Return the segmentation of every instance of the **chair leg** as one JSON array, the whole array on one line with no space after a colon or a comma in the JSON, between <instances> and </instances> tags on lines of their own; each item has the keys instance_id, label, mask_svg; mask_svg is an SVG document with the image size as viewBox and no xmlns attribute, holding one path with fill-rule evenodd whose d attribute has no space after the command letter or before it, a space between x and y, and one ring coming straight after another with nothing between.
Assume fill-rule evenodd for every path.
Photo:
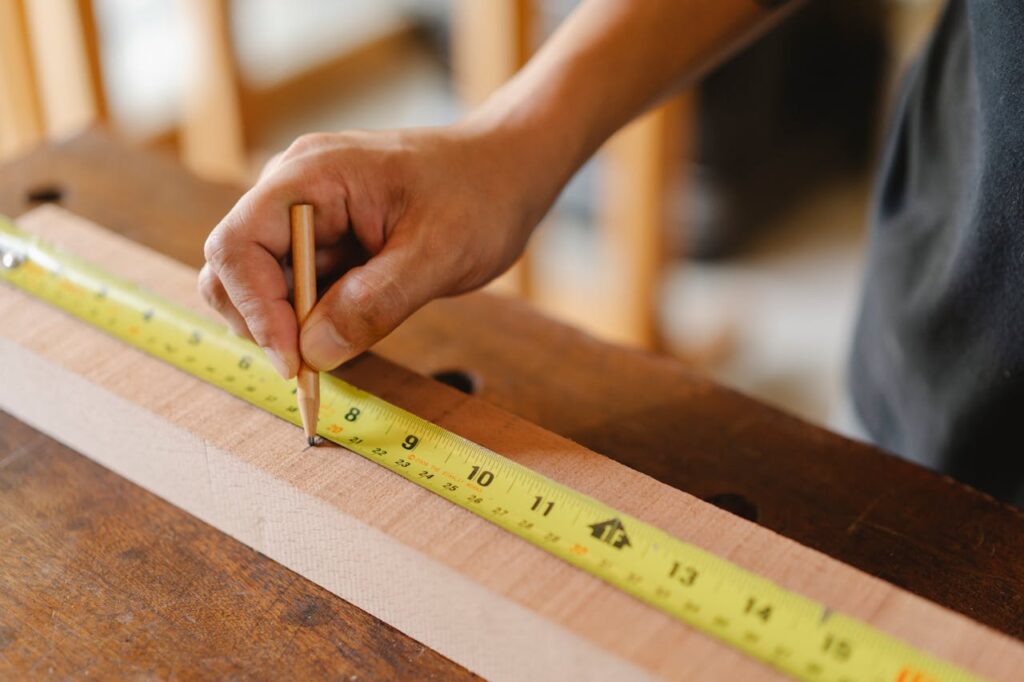
<instances>
[{"instance_id":1,"label":"chair leg","mask_svg":"<svg viewBox=\"0 0 1024 682\"><path fill-rule=\"evenodd\" d=\"M89 73L89 84L92 90L96 109L96 116L99 121L106 121L110 118L100 52L100 40L97 26L93 0L76 0L78 7L78 15L80 19L82 30L84 52Z\"/></svg>"},{"instance_id":2,"label":"chair leg","mask_svg":"<svg viewBox=\"0 0 1024 682\"><path fill-rule=\"evenodd\" d=\"M0 102L4 102L0 109L0 160L27 150L42 139L43 123L31 61L28 33L23 0L7 0L0 3Z\"/></svg>"},{"instance_id":3,"label":"chair leg","mask_svg":"<svg viewBox=\"0 0 1024 682\"><path fill-rule=\"evenodd\" d=\"M91 0L32 0L24 4L31 43L31 52L46 133L51 137L63 137L74 134L102 120L106 108L99 78L99 64Z\"/></svg>"},{"instance_id":4,"label":"chair leg","mask_svg":"<svg viewBox=\"0 0 1024 682\"><path fill-rule=\"evenodd\" d=\"M181 126L181 152L185 165L203 177L215 180L241 182L248 181L250 176L243 126L240 77L234 54L230 23L230 3L226 0L189 0L184 3L191 33L195 38L197 50L188 82Z\"/></svg>"},{"instance_id":5,"label":"chair leg","mask_svg":"<svg viewBox=\"0 0 1024 682\"><path fill-rule=\"evenodd\" d=\"M667 200L672 179L680 170L680 151L685 149L692 129L693 93L687 93L638 118L614 136L605 146L603 189L600 210L601 233L614 284L605 312L611 319L601 327L614 330L617 341L656 350L661 344L658 308L665 257L664 243L666 230Z\"/></svg>"}]
</instances>

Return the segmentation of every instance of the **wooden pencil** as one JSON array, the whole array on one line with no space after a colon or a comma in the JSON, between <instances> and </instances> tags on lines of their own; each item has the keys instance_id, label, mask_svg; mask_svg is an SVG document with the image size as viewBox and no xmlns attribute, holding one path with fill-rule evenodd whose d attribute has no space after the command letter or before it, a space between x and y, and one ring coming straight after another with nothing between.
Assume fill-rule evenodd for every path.
<instances>
[{"instance_id":1,"label":"wooden pencil","mask_svg":"<svg viewBox=\"0 0 1024 682\"><path fill-rule=\"evenodd\" d=\"M292 246L292 257L294 284L294 300L298 326L300 330L316 302L317 291L316 286L314 221L314 207L309 204L297 204L292 206L290 211ZM311 368L303 361L300 365L297 378L297 393L298 407L307 441L310 446L315 445L316 441L320 397L319 384L319 373Z\"/></svg>"}]
</instances>

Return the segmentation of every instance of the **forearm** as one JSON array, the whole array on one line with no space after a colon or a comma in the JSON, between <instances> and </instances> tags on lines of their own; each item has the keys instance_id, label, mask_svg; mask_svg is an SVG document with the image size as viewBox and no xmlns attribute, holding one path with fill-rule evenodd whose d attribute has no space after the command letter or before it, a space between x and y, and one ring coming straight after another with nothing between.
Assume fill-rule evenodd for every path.
<instances>
[{"instance_id":1,"label":"forearm","mask_svg":"<svg viewBox=\"0 0 1024 682\"><path fill-rule=\"evenodd\" d=\"M606 139L635 116L691 82L770 23L776 15L755 0L585 0L522 71L469 117L468 127L499 132L509 141L510 152L530 155L523 163L524 171L559 187Z\"/></svg>"}]
</instances>

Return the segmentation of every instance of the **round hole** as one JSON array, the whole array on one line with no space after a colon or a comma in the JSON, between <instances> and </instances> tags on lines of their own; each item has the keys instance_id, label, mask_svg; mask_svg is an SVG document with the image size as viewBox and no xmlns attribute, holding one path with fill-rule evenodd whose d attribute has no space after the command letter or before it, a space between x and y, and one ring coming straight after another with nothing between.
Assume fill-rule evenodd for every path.
<instances>
[{"instance_id":1,"label":"round hole","mask_svg":"<svg viewBox=\"0 0 1024 682\"><path fill-rule=\"evenodd\" d=\"M753 522L757 522L758 512L756 505L745 497L741 495L733 493L724 493L706 497L706 501L722 509Z\"/></svg>"},{"instance_id":2,"label":"round hole","mask_svg":"<svg viewBox=\"0 0 1024 682\"><path fill-rule=\"evenodd\" d=\"M26 198L28 202L33 204L58 203L63 199L63 189L56 185L41 185L30 189L26 194Z\"/></svg>"},{"instance_id":3,"label":"round hole","mask_svg":"<svg viewBox=\"0 0 1024 682\"><path fill-rule=\"evenodd\" d=\"M456 389L464 393L471 395L475 393L476 387L474 380L468 373L460 370L449 370L437 372L431 375L433 379Z\"/></svg>"}]
</instances>

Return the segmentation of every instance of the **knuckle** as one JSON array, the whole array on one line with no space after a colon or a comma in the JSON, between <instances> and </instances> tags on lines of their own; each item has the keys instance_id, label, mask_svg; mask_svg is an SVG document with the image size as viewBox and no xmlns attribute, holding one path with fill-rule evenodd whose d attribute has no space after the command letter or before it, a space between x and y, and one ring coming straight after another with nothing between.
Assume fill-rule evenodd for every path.
<instances>
[{"instance_id":1,"label":"knuckle","mask_svg":"<svg viewBox=\"0 0 1024 682\"><path fill-rule=\"evenodd\" d=\"M228 248L228 241L225 237L222 228L216 228L208 237L204 245L204 258L215 270L219 270L223 266Z\"/></svg>"},{"instance_id":2,"label":"knuckle","mask_svg":"<svg viewBox=\"0 0 1024 682\"><path fill-rule=\"evenodd\" d=\"M221 301L221 287L210 267L204 267L200 272L198 283L199 292L208 303L215 305Z\"/></svg>"},{"instance_id":3,"label":"knuckle","mask_svg":"<svg viewBox=\"0 0 1024 682\"><path fill-rule=\"evenodd\" d=\"M354 275L347 284L346 297L351 307L351 311L366 327L375 325L378 315L376 301L375 288L370 285L365 277Z\"/></svg>"},{"instance_id":4,"label":"knuckle","mask_svg":"<svg viewBox=\"0 0 1024 682\"><path fill-rule=\"evenodd\" d=\"M282 151L274 154L264 165L260 172L259 180L262 180L273 174L276 169L281 165L285 152Z\"/></svg>"},{"instance_id":5,"label":"knuckle","mask_svg":"<svg viewBox=\"0 0 1024 682\"><path fill-rule=\"evenodd\" d=\"M264 302L254 297L244 297L236 303L235 308L258 343L264 344L269 340L271 333L270 317Z\"/></svg>"},{"instance_id":6,"label":"knuckle","mask_svg":"<svg viewBox=\"0 0 1024 682\"><path fill-rule=\"evenodd\" d=\"M235 307L239 313L247 322L251 327L256 326L261 326L261 323L264 318L264 307L259 299L250 295L242 294L235 303Z\"/></svg>"},{"instance_id":7,"label":"knuckle","mask_svg":"<svg viewBox=\"0 0 1024 682\"><path fill-rule=\"evenodd\" d=\"M351 307L351 311L359 321L361 326L372 336L379 336L389 331L404 303L405 297L400 287L388 281L378 281L368 277L355 274L347 286L346 297Z\"/></svg>"},{"instance_id":8,"label":"knuckle","mask_svg":"<svg viewBox=\"0 0 1024 682\"><path fill-rule=\"evenodd\" d=\"M300 136L293 141L285 152L283 157L288 158L301 155L320 148L326 145L331 136L327 133L308 133Z\"/></svg>"}]
</instances>

